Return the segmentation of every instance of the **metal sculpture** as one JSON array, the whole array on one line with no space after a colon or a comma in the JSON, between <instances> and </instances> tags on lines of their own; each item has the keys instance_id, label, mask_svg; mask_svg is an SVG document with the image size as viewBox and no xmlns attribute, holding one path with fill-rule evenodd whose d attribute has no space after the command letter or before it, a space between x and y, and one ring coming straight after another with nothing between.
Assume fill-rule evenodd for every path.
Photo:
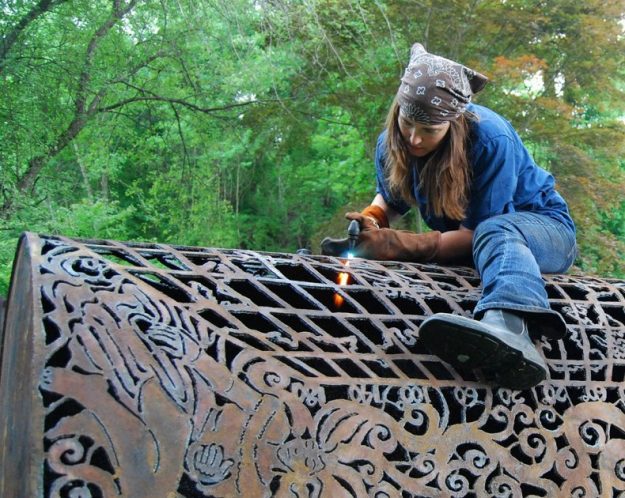
<instances>
[{"instance_id":1,"label":"metal sculpture","mask_svg":"<svg viewBox=\"0 0 625 498\"><path fill-rule=\"evenodd\" d=\"M0 427L3 431L0 452L0 496L91 497L276 497L569 496L625 496L625 283L617 280L559 275L546 277L551 306L565 316L570 332L564 340L539 344L550 368L550 379L534 389L521 392L487 388L475 376L461 374L419 348L418 327L425 316L442 311L469 315L478 298L479 278L468 268L358 260L346 262L335 258L149 244L76 240L27 234L21 241L11 286L2 352Z\"/></svg>"}]
</instances>

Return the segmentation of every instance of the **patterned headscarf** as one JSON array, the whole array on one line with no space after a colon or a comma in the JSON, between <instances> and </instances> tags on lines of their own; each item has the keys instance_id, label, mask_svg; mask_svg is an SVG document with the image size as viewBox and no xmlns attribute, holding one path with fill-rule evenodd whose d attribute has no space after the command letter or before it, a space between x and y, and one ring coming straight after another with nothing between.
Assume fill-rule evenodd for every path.
<instances>
[{"instance_id":1,"label":"patterned headscarf","mask_svg":"<svg viewBox=\"0 0 625 498\"><path fill-rule=\"evenodd\" d=\"M428 124L439 124L457 119L465 110L473 95L483 89L488 80L485 76L460 64L436 55L428 53L420 43L415 43L411 49L411 54L409 63L402 78L400 87L397 94L397 99L403 115L417 122Z\"/></svg>"}]
</instances>

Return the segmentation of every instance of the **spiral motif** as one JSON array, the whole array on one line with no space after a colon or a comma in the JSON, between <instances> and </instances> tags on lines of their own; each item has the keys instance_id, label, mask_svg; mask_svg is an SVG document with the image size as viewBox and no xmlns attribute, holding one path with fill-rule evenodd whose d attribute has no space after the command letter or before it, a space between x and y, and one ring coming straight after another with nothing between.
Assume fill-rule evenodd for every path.
<instances>
[{"instance_id":1,"label":"spiral motif","mask_svg":"<svg viewBox=\"0 0 625 498\"><path fill-rule=\"evenodd\" d=\"M415 456L412 460L412 468L416 470L421 476L425 476L431 473L435 470L436 466L434 461L432 460L432 456L428 454L420 454Z\"/></svg>"},{"instance_id":2,"label":"spiral motif","mask_svg":"<svg viewBox=\"0 0 625 498\"><path fill-rule=\"evenodd\" d=\"M597 448L601 446L605 445L606 439L606 435L604 429L597 423L591 421L587 421L580 426L579 433L584 443L593 448Z\"/></svg>"},{"instance_id":3,"label":"spiral motif","mask_svg":"<svg viewBox=\"0 0 625 498\"><path fill-rule=\"evenodd\" d=\"M61 438L53 443L49 451L50 461L51 468L59 468L56 466L69 465L74 465L84 461L86 450L84 446L77 437Z\"/></svg>"},{"instance_id":4,"label":"spiral motif","mask_svg":"<svg viewBox=\"0 0 625 498\"><path fill-rule=\"evenodd\" d=\"M625 458L622 459L616 462L614 470L616 477L622 481L625 481Z\"/></svg>"},{"instance_id":5,"label":"spiral motif","mask_svg":"<svg viewBox=\"0 0 625 498\"><path fill-rule=\"evenodd\" d=\"M277 372L270 371L265 373L263 379L266 385L270 387L281 386L286 385L284 384L289 381Z\"/></svg>"},{"instance_id":6,"label":"spiral motif","mask_svg":"<svg viewBox=\"0 0 625 498\"><path fill-rule=\"evenodd\" d=\"M489 496L500 498L508 498L520 496L523 496L520 483L516 480L507 475L502 474L493 477L489 484L487 489Z\"/></svg>"},{"instance_id":7,"label":"spiral motif","mask_svg":"<svg viewBox=\"0 0 625 498\"><path fill-rule=\"evenodd\" d=\"M574 469L578 466L579 462L578 456L577 455L574 450L568 448L565 450L565 458L562 460L566 467L566 468L570 469Z\"/></svg>"},{"instance_id":8,"label":"spiral motif","mask_svg":"<svg viewBox=\"0 0 625 498\"><path fill-rule=\"evenodd\" d=\"M65 478L61 478L54 482L49 494L50 498L95 498L103 495L99 492L94 495L91 490L92 485L86 485L83 481ZM100 491L95 486L94 490Z\"/></svg>"},{"instance_id":9,"label":"spiral motif","mask_svg":"<svg viewBox=\"0 0 625 498\"><path fill-rule=\"evenodd\" d=\"M546 448L546 441L544 436L539 433L531 431L523 431L523 433L519 435L519 441L522 451L527 455L533 458L539 458L544 455Z\"/></svg>"},{"instance_id":10,"label":"spiral motif","mask_svg":"<svg viewBox=\"0 0 625 498\"><path fill-rule=\"evenodd\" d=\"M381 425L377 425L373 428L372 428L369 434L369 441L375 449L376 445L372 441L386 442L392 439L392 434L389 428Z\"/></svg>"},{"instance_id":11,"label":"spiral motif","mask_svg":"<svg viewBox=\"0 0 625 498\"><path fill-rule=\"evenodd\" d=\"M465 496L470 488L470 484L467 478L462 475L456 471L446 477L445 482L448 489L453 492L453 496Z\"/></svg>"},{"instance_id":12,"label":"spiral motif","mask_svg":"<svg viewBox=\"0 0 625 498\"><path fill-rule=\"evenodd\" d=\"M410 412L410 416L405 418L405 422L410 425L414 427L416 431L425 428L429 419L423 411L414 409Z\"/></svg>"},{"instance_id":13,"label":"spiral motif","mask_svg":"<svg viewBox=\"0 0 625 498\"><path fill-rule=\"evenodd\" d=\"M574 498L584 498L588 496L585 488L579 486L571 490L571 497Z\"/></svg>"},{"instance_id":14,"label":"spiral motif","mask_svg":"<svg viewBox=\"0 0 625 498\"><path fill-rule=\"evenodd\" d=\"M475 469L484 469L489 465L490 461L487 454L481 450L473 449L467 451L464 456L465 460L471 464Z\"/></svg>"},{"instance_id":15,"label":"spiral motif","mask_svg":"<svg viewBox=\"0 0 625 498\"><path fill-rule=\"evenodd\" d=\"M548 430L553 431L557 429L561 422L561 420L556 411L551 407L547 407L539 411L538 415L538 419L543 427Z\"/></svg>"}]
</instances>

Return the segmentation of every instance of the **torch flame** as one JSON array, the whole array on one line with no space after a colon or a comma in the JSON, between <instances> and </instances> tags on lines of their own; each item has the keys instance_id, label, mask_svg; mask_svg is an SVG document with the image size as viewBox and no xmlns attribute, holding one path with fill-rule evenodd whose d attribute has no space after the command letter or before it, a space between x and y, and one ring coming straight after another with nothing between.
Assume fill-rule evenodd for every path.
<instances>
[{"instance_id":1,"label":"torch flame","mask_svg":"<svg viewBox=\"0 0 625 498\"><path fill-rule=\"evenodd\" d=\"M348 283L349 279L349 273L345 272L340 272L337 280L339 285L345 285Z\"/></svg>"},{"instance_id":2,"label":"torch flame","mask_svg":"<svg viewBox=\"0 0 625 498\"><path fill-rule=\"evenodd\" d=\"M337 279L337 283L341 286L346 286L349 282L350 276L348 272L339 272ZM345 300L337 291L334 295L334 304L336 309L340 308ZM349 265L349 261L351 254L349 254L347 262L346 260L345 266L348 267Z\"/></svg>"}]
</instances>

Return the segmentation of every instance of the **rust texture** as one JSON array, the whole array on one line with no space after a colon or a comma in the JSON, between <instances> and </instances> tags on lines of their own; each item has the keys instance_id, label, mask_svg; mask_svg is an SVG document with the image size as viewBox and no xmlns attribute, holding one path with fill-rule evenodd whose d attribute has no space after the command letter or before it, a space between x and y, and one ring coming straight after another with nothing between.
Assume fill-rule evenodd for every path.
<instances>
[{"instance_id":1,"label":"rust texture","mask_svg":"<svg viewBox=\"0 0 625 498\"><path fill-rule=\"evenodd\" d=\"M342 260L327 257L69 239L28 234L22 241L9 300L3 348L0 464L2 496L88 497L278 497L567 496L625 496L625 282L615 280L559 275L546 277L551 306L565 317L570 332L564 340L538 343L549 365L550 380L523 392L486 388L478 378L460 374L419 347L418 328L423 319L436 311L470 315L479 295L479 279L471 268L354 260L346 268ZM341 271L350 274L345 285L337 284Z\"/></svg>"}]
</instances>

